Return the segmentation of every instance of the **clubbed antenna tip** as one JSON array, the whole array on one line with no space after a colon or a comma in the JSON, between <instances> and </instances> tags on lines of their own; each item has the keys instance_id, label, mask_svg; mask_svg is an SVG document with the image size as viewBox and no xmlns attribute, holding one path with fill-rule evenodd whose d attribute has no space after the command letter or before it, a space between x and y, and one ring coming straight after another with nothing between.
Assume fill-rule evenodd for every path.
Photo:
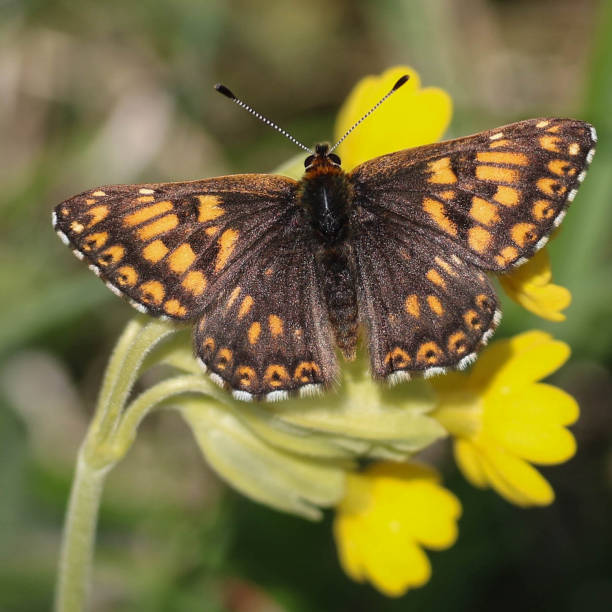
<instances>
[{"instance_id":1,"label":"clubbed antenna tip","mask_svg":"<svg viewBox=\"0 0 612 612\"><path fill-rule=\"evenodd\" d=\"M231 90L224 85L220 83L216 83L214 87L218 92L227 97L233 100L237 97L231 92Z\"/></svg>"},{"instance_id":2,"label":"clubbed antenna tip","mask_svg":"<svg viewBox=\"0 0 612 612\"><path fill-rule=\"evenodd\" d=\"M409 80L409 75L406 74L399 78L397 82L395 84L392 89L392 92L396 90Z\"/></svg>"}]
</instances>

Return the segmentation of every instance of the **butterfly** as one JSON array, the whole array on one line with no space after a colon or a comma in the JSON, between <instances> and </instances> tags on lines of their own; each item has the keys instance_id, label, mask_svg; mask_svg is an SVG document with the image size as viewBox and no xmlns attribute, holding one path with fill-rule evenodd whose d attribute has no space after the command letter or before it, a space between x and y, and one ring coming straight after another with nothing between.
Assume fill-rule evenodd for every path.
<instances>
[{"instance_id":1,"label":"butterfly","mask_svg":"<svg viewBox=\"0 0 612 612\"><path fill-rule=\"evenodd\" d=\"M522 264L546 243L552 231L561 223L594 155L596 132L590 124L574 119L543 118L526 120L462 138L395 152L365 162L347 173L330 145L318 144L305 160L305 172L300 182L281 175L240 174L187 182L103 186L77 195L58 205L52 214L55 231L107 286L141 312L194 323L194 353L214 382L226 388L239 400L282 400L291 394L311 395L331 386L338 375L338 352L348 360L354 359L360 335L367 339L372 377L394 383L418 373L427 377L471 364L498 324L501 316L497 295L486 272L502 273ZM389 95L406 80L396 82Z\"/></svg>"}]
</instances>

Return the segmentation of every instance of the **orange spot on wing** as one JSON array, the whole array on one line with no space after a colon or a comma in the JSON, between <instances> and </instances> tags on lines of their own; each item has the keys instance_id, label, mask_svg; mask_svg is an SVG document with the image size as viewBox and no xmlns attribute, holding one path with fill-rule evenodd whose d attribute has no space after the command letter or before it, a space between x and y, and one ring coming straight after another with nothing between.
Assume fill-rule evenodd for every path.
<instances>
[{"instance_id":1,"label":"orange spot on wing","mask_svg":"<svg viewBox=\"0 0 612 612\"><path fill-rule=\"evenodd\" d=\"M88 216L89 214L90 219L87 225L90 228L97 224L109 215L109 206L103 205L93 207L86 211Z\"/></svg>"},{"instance_id":2,"label":"orange spot on wing","mask_svg":"<svg viewBox=\"0 0 612 612\"><path fill-rule=\"evenodd\" d=\"M252 307L254 302L252 295L246 295L241 303L240 308L238 314L238 318L241 319L248 314Z\"/></svg>"},{"instance_id":3,"label":"orange spot on wing","mask_svg":"<svg viewBox=\"0 0 612 612\"><path fill-rule=\"evenodd\" d=\"M420 318L420 308L418 299L418 295L412 294L407 297L405 301L405 309L407 313L416 318Z\"/></svg>"},{"instance_id":4,"label":"orange spot on wing","mask_svg":"<svg viewBox=\"0 0 612 612\"><path fill-rule=\"evenodd\" d=\"M276 337L283 334L283 322L281 318L273 314L268 317L269 328L272 336Z\"/></svg>"},{"instance_id":5,"label":"orange spot on wing","mask_svg":"<svg viewBox=\"0 0 612 612\"><path fill-rule=\"evenodd\" d=\"M388 352L384 359L384 364L392 369L396 369L405 368L409 366L411 359L408 353L403 349L399 347L395 347L392 351Z\"/></svg>"},{"instance_id":6,"label":"orange spot on wing","mask_svg":"<svg viewBox=\"0 0 612 612\"><path fill-rule=\"evenodd\" d=\"M427 214L431 217L438 227L447 233L453 236L456 236L458 231L455 223L448 218L444 204L438 201L426 197L423 201L423 208Z\"/></svg>"},{"instance_id":7,"label":"orange spot on wing","mask_svg":"<svg viewBox=\"0 0 612 612\"><path fill-rule=\"evenodd\" d=\"M450 352L458 354L462 354L467 351L466 334L462 331L457 331L449 336L448 343L448 348Z\"/></svg>"},{"instance_id":8,"label":"orange spot on wing","mask_svg":"<svg viewBox=\"0 0 612 612\"><path fill-rule=\"evenodd\" d=\"M151 280L141 284L139 288L142 301L146 303L150 303L156 305L160 305L164 298L165 294L165 289L161 282L153 280Z\"/></svg>"},{"instance_id":9,"label":"orange spot on wing","mask_svg":"<svg viewBox=\"0 0 612 612\"><path fill-rule=\"evenodd\" d=\"M552 204L549 200L538 200L534 202L532 209L533 216L539 221L551 219L555 214L555 210Z\"/></svg>"},{"instance_id":10,"label":"orange spot on wing","mask_svg":"<svg viewBox=\"0 0 612 612\"><path fill-rule=\"evenodd\" d=\"M162 217L138 229L137 234L138 238L144 241L146 241L160 234L170 231L178 226L179 220L175 214L171 214Z\"/></svg>"},{"instance_id":11,"label":"orange spot on wing","mask_svg":"<svg viewBox=\"0 0 612 612\"><path fill-rule=\"evenodd\" d=\"M439 346L434 341L430 341L421 344L417 351L416 358L418 362L429 365L437 363L441 360L443 353Z\"/></svg>"},{"instance_id":12,"label":"orange spot on wing","mask_svg":"<svg viewBox=\"0 0 612 612\"><path fill-rule=\"evenodd\" d=\"M433 268L428 270L426 277L429 281L446 290L446 283L439 273Z\"/></svg>"},{"instance_id":13,"label":"orange spot on wing","mask_svg":"<svg viewBox=\"0 0 612 612\"><path fill-rule=\"evenodd\" d=\"M214 363L215 368L221 371L224 371L231 367L233 360L233 352L228 348L220 348L215 358Z\"/></svg>"},{"instance_id":14,"label":"orange spot on wing","mask_svg":"<svg viewBox=\"0 0 612 612\"><path fill-rule=\"evenodd\" d=\"M449 263L445 260L438 256L436 256L434 260L437 265L441 268L448 274L451 276L457 276L457 270Z\"/></svg>"},{"instance_id":15,"label":"orange spot on wing","mask_svg":"<svg viewBox=\"0 0 612 612\"><path fill-rule=\"evenodd\" d=\"M548 168L550 172L559 176L564 176L569 173L569 171L574 168L571 163L565 160L560 159L551 160L548 164Z\"/></svg>"},{"instance_id":16,"label":"orange spot on wing","mask_svg":"<svg viewBox=\"0 0 612 612\"><path fill-rule=\"evenodd\" d=\"M84 239L82 250L87 252L100 249L107 241L109 236L107 232L99 232L97 233L91 234Z\"/></svg>"},{"instance_id":17,"label":"orange spot on wing","mask_svg":"<svg viewBox=\"0 0 612 612\"><path fill-rule=\"evenodd\" d=\"M236 368L235 372L236 378L237 376L239 386L246 388L251 388L256 385L257 379L256 372L252 367L243 365Z\"/></svg>"},{"instance_id":18,"label":"orange spot on wing","mask_svg":"<svg viewBox=\"0 0 612 612\"><path fill-rule=\"evenodd\" d=\"M493 141L489 144L489 148L494 149L503 147L507 146L511 144L509 140L505 139Z\"/></svg>"},{"instance_id":19,"label":"orange spot on wing","mask_svg":"<svg viewBox=\"0 0 612 612\"><path fill-rule=\"evenodd\" d=\"M556 136L544 135L539 140L540 146L544 149L548 151L557 153L561 152L559 146L561 143L561 139Z\"/></svg>"},{"instance_id":20,"label":"orange spot on wing","mask_svg":"<svg viewBox=\"0 0 612 612\"><path fill-rule=\"evenodd\" d=\"M525 154L516 152L486 151L482 152L478 152L476 156L477 161L489 163L525 166L529 164L529 159Z\"/></svg>"},{"instance_id":21,"label":"orange spot on wing","mask_svg":"<svg viewBox=\"0 0 612 612\"><path fill-rule=\"evenodd\" d=\"M187 312L186 308L176 299L171 299L166 301L164 305L164 309L167 314L179 317L185 316Z\"/></svg>"},{"instance_id":22,"label":"orange spot on wing","mask_svg":"<svg viewBox=\"0 0 612 612\"><path fill-rule=\"evenodd\" d=\"M225 211L220 205L222 201L218 196L212 195L196 195L199 201L198 206L198 222L204 222L213 220L223 215Z\"/></svg>"},{"instance_id":23,"label":"orange spot on wing","mask_svg":"<svg viewBox=\"0 0 612 612\"><path fill-rule=\"evenodd\" d=\"M160 215L173 209L173 204L169 201L161 201L151 206L147 206L125 216L123 220L123 225L127 227L133 227ZM152 196L144 196L147 198L154 199Z\"/></svg>"},{"instance_id":24,"label":"orange spot on wing","mask_svg":"<svg viewBox=\"0 0 612 612\"><path fill-rule=\"evenodd\" d=\"M115 280L117 284L123 287L125 286L132 287L135 285L138 280L138 274L133 266L126 265L120 267L117 271Z\"/></svg>"},{"instance_id":25,"label":"orange spot on wing","mask_svg":"<svg viewBox=\"0 0 612 612\"><path fill-rule=\"evenodd\" d=\"M236 286L230 295L226 304L226 309L227 309L231 308L241 291L241 287L240 286Z\"/></svg>"},{"instance_id":26,"label":"orange spot on wing","mask_svg":"<svg viewBox=\"0 0 612 612\"><path fill-rule=\"evenodd\" d=\"M505 267L509 263L514 260L518 257L518 252L516 248L511 246L507 246L500 250L499 254L495 258L496 263L501 267Z\"/></svg>"},{"instance_id":27,"label":"orange spot on wing","mask_svg":"<svg viewBox=\"0 0 612 612\"><path fill-rule=\"evenodd\" d=\"M492 236L490 232L480 226L474 226L468 230L468 243L471 248L479 253L485 252L491 242Z\"/></svg>"},{"instance_id":28,"label":"orange spot on wing","mask_svg":"<svg viewBox=\"0 0 612 612\"><path fill-rule=\"evenodd\" d=\"M535 225L530 223L517 223L511 228L510 232L512 239L519 247L523 247L527 244L534 241L537 236L535 232Z\"/></svg>"},{"instance_id":29,"label":"orange spot on wing","mask_svg":"<svg viewBox=\"0 0 612 612\"><path fill-rule=\"evenodd\" d=\"M503 186L498 186L495 194L493 197L494 200L502 204L502 205L510 207L518 204L520 197L519 191L513 187Z\"/></svg>"},{"instance_id":30,"label":"orange spot on wing","mask_svg":"<svg viewBox=\"0 0 612 612\"><path fill-rule=\"evenodd\" d=\"M222 233L218 240L219 249L215 261L215 271L219 271L224 267L234 250L239 234L238 230L228 229Z\"/></svg>"},{"instance_id":31,"label":"orange spot on wing","mask_svg":"<svg viewBox=\"0 0 612 612\"><path fill-rule=\"evenodd\" d=\"M202 272L197 270L195 271L190 271L185 277L182 282L182 285L184 288L195 296L199 296L203 294L207 284L206 278Z\"/></svg>"},{"instance_id":32,"label":"orange spot on wing","mask_svg":"<svg viewBox=\"0 0 612 612\"><path fill-rule=\"evenodd\" d=\"M518 181L519 177L518 171L516 170L494 166L479 165L476 169L476 176L479 180L506 183L514 183Z\"/></svg>"},{"instance_id":33,"label":"orange spot on wing","mask_svg":"<svg viewBox=\"0 0 612 612\"><path fill-rule=\"evenodd\" d=\"M168 258L168 265L173 272L177 274L181 274L189 268L195 260L196 256L189 244L183 243L170 254Z\"/></svg>"},{"instance_id":34,"label":"orange spot on wing","mask_svg":"<svg viewBox=\"0 0 612 612\"><path fill-rule=\"evenodd\" d=\"M268 366L264 374L264 383L270 387L277 388L288 384L290 378L286 368L281 365L275 364Z\"/></svg>"},{"instance_id":35,"label":"orange spot on wing","mask_svg":"<svg viewBox=\"0 0 612 612\"><path fill-rule=\"evenodd\" d=\"M444 312L444 309L439 299L436 296L430 295L427 297L427 301L430 308L437 316L441 316Z\"/></svg>"},{"instance_id":36,"label":"orange spot on wing","mask_svg":"<svg viewBox=\"0 0 612 612\"><path fill-rule=\"evenodd\" d=\"M110 265L114 265L120 261L124 256L125 252L125 248L120 245L113 245L102 252L98 258L97 263L101 266L105 267Z\"/></svg>"},{"instance_id":37,"label":"orange spot on wing","mask_svg":"<svg viewBox=\"0 0 612 612\"><path fill-rule=\"evenodd\" d=\"M474 220L488 226L499 222L500 218L498 214L497 206L488 201L476 196L472 197L472 205L469 214Z\"/></svg>"},{"instance_id":38,"label":"orange spot on wing","mask_svg":"<svg viewBox=\"0 0 612 612\"><path fill-rule=\"evenodd\" d=\"M314 382L316 378L320 373L320 369L318 365L313 361L304 361L299 363L295 370L294 375L294 380L300 383L305 383Z\"/></svg>"},{"instance_id":39,"label":"orange spot on wing","mask_svg":"<svg viewBox=\"0 0 612 612\"><path fill-rule=\"evenodd\" d=\"M566 192L567 188L559 183L556 179L546 177L538 180L536 184L539 190L548 195L553 197L558 196L562 196Z\"/></svg>"},{"instance_id":40,"label":"orange spot on wing","mask_svg":"<svg viewBox=\"0 0 612 612\"><path fill-rule=\"evenodd\" d=\"M451 167L449 157L444 157L444 158L430 162L427 169L432 175L428 178L428 182L436 184L451 184L456 182L457 178Z\"/></svg>"},{"instance_id":41,"label":"orange spot on wing","mask_svg":"<svg viewBox=\"0 0 612 612\"><path fill-rule=\"evenodd\" d=\"M156 263L165 257L169 250L164 243L164 242L158 239L152 242L145 247L142 252L143 257L152 263Z\"/></svg>"},{"instance_id":42,"label":"orange spot on wing","mask_svg":"<svg viewBox=\"0 0 612 612\"><path fill-rule=\"evenodd\" d=\"M256 344L259 338L261 331L261 324L258 322L253 322L249 328L247 334L249 343L252 345Z\"/></svg>"}]
</instances>

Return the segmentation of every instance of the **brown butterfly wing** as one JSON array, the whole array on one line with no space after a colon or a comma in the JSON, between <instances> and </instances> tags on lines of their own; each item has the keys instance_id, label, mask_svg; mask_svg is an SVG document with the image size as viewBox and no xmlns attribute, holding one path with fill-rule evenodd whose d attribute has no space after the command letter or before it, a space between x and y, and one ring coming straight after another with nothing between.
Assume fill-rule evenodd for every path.
<instances>
[{"instance_id":1,"label":"brown butterfly wing","mask_svg":"<svg viewBox=\"0 0 612 612\"><path fill-rule=\"evenodd\" d=\"M172 183L106 186L85 192L63 202L54 211L54 227L64 242L72 246L77 257L84 259L115 293L126 296L139 311L181 319L195 319L249 262L274 241L279 227L286 225L295 213L294 199L297 183L287 177L268 175L235 175L184 183Z\"/></svg>"},{"instance_id":2,"label":"brown butterfly wing","mask_svg":"<svg viewBox=\"0 0 612 612\"><path fill-rule=\"evenodd\" d=\"M582 180L593 156L596 137L594 128L586 122L568 119L530 119L467 137L390 154L368 161L354 169L350 176L355 190L355 200L363 209L385 217L408 232L420 234L477 267L500 272L522 263L546 243L552 230L559 225Z\"/></svg>"},{"instance_id":3,"label":"brown butterfly wing","mask_svg":"<svg viewBox=\"0 0 612 612\"><path fill-rule=\"evenodd\" d=\"M386 378L392 382L406 378L410 372L420 372L427 376L440 373L450 367L465 367L474 360L476 351L488 340L500 318L495 292L487 276L481 271L417 233L411 236L396 232L396 227L383 218L376 218L364 223L363 230L356 237L354 243L359 301L362 320L368 332L371 367L373 375L378 378Z\"/></svg>"}]
</instances>

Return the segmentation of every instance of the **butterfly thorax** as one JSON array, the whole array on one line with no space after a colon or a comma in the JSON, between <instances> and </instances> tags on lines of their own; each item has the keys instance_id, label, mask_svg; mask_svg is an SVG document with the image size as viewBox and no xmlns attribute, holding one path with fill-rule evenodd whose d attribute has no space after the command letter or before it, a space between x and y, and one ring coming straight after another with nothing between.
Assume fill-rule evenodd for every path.
<instances>
[{"instance_id":1,"label":"butterfly thorax","mask_svg":"<svg viewBox=\"0 0 612 612\"><path fill-rule=\"evenodd\" d=\"M316 259L322 286L322 291L337 346L347 359L354 359L357 340L358 322L358 313L354 265L350 244L350 217L353 193L347 176L340 167L340 158L328 152L328 145L323 144L316 147L316 154L306 159L306 171L299 188L298 202L307 212L313 231L314 242L319 245L316 251Z\"/></svg>"},{"instance_id":2,"label":"butterfly thorax","mask_svg":"<svg viewBox=\"0 0 612 612\"><path fill-rule=\"evenodd\" d=\"M340 160L337 156L328 153L328 144L316 145L316 154L308 157L305 163L306 171L300 183L298 195L298 202L307 212L312 226L318 238L327 245L333 245L344 241L349 235L349 216L351 207L352 193L351 187L346 175L340 166Z\"/></svg>"}]
</instances>

